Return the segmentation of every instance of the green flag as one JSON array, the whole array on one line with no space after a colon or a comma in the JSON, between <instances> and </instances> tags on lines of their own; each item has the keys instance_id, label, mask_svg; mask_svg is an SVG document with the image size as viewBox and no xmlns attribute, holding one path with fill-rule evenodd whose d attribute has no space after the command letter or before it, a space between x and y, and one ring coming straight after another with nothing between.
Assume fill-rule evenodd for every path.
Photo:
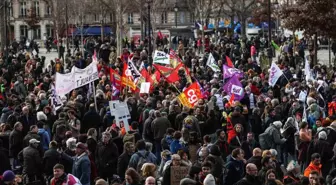
<instances>
[{"instance_id":1,"label":"green flag","mask_svg":"<svg viewBox=\"0 0 336 185\"><path fill-rule=\"evenodd\" d=\"M272 43L272 46L276 49L274 50L280 51L280 47L272 40L271 45Z\"/></svg>"}]
</instances>

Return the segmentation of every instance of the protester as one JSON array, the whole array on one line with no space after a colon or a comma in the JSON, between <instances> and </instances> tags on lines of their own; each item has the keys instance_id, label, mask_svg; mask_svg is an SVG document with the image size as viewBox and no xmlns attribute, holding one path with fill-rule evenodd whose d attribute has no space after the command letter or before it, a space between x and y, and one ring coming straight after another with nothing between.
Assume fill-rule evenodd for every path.
<instances>
[{"instance_id":1,"label":"protester","mask_svg":"<svg viewBox=\"0 0 336 185\"><path fill-rule=\"evenodd\" d=\"M74 43L76 51L65 55L65 39L55 39L55 43L60 44L59 57L51 62L29 52L38 49L34 41L29 45L21 44L9 49L9 55L0 55L0 157L0 171L13 170L13 174L23 174L23 183L46 184L91 184L102 185L123 183L128 185L181 184L194 185L273 184L323 184L327 174L329 185L335 177L333 172L335 161L336 123L335 70L323 65L323 59L316 63L312 51L305 61L304 49L308 43L308 35L301 39L287 38L281 33L273 34L271 43L260 34L252 38L239 35L237 30L232 36L230 31L225 36L219 28L214 36L205 29L204 37L196 31L195 38L174 36L171 42L159 32L155 42L149 37L141 40L122 38L122 48L117 47L119 41L112 37L108 38L87 37L82 43L76 38ZM264 48L270 44L278 56L269 61ZM9 177L12 173L6 172L5 182L21 184ZM49 53L53 38L45 39ZM84 47L83 52L79 52L81 43ZM169 48L172 43L176 50ZM150 51L152 47L158 51Z\"/></svg>"}]
</instances>

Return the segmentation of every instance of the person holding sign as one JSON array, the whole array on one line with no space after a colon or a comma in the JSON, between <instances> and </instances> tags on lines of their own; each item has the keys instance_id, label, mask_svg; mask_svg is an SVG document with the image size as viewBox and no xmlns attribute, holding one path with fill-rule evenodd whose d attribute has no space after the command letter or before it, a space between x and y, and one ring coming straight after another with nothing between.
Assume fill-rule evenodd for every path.
<instances>
[{"instance_id":1,"label":"person holding sign","mask_svg":"<svg viewBox=\"0 0 336 185\"><path fill-rule=\"evenodd\" d=\"M166 169L163 174L164 174L163 177L162 185L179 185L180 182L188 173L189 168L187 167L181 166L181 158L178 154L174 154L173 156L172 154L172 162Z\"/></svg>"}]
</instances>

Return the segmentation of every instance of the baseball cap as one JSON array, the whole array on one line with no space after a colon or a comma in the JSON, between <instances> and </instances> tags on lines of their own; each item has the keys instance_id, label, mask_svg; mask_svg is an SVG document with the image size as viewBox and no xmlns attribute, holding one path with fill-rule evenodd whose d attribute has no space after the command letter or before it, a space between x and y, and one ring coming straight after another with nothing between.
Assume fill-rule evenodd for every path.
<instances>
[{"instance_id":1,"label":"baseball cap","mask_svg":"<svg viewBox=\"0 0 336 185\"><path fill-rule=\"evenodd\" d=\"M36 139L30 139L29 141L29 145L30 144L40 143L41 142Z\"/></svg>"}]
</instances>

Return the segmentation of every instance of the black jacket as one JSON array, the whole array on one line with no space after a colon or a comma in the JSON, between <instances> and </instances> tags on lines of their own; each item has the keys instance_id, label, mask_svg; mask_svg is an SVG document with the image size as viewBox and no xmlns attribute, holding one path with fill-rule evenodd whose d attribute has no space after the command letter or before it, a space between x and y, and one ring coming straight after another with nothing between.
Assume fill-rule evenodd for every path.
<instances>
[{"instance_id":1,"label":"black jacket","mask_svg":"<svg viewBox=\"0 0 336 185\"><path fill-rule=\"evenodd\" d=\"M29 146L29 140L34 139L38 140L39 141L40 141L40 137L37 133L29 132L28 133L24 138L23 141L23 147L25 147Z\"/></svg>"},{"instance_id":2,"label":"black jacket","mask_svg":"<svg viewBox=\"0 0 336 185\"><path fill-rule=\"evenodd\" d=\"M95 158L98 171L98 173L101 177L102 174L116 174L117 170L116 167L119 154L118 149L115 143L111 141L108 142L110 143L105 144L101 142L97 144L96 153L95 152L96 157Z\"/></svg>"},{"instance_id":3,"label":"black jacket","mask_svg":"<svg viewBox=\"0 0 336 185\"><path fill-rule=\"evenodd\" d=\"M236 183L236 185L260 185L261 183L258 178L257 176L246 175L245 177Z\"/></svg>"},{"instance_id":4,"label":"black jacket","mask_svg":"<svg viewBox=\"0 0 336 185\"><path fill-rule=\"evenodd\" d=\"M39 175L43 173L43 165L42 161L43 161L40 155L39 150L31 146L27 146L29 147L24 148L22 153L19 153L23 155L20 158L22 157L23 161L23 174L32 175Z\"/></svg>"},{"instance_id":5,"label":"black jacket","mask_svg":"<svg viewBox=\"0 0 336 185\"><path fill-rule=\"evenodd\" d=\"M52 176L53 174L53 167L58 163L64 165L66 174L67 173L71 173L72 169L73 160L71 157L64 153L59 153L56 148L51 148L45 152L44 155L43 159L44 173L48 176Z\"/></svg>"},{"instance_id":6,"label":"black jacket","mask_svg":"<svg viewBox=\"0 0 336 185\"><path fill-rule=\"evenodd\" d=\"M83 133L87 133L87 131L91 128L97 128L101 126L101 119L98 113L95 110L91 111L90 110L84 114L81 124L81 127L80 132Z\"/></svg>"},{"instance_id":7,"label":"black jacket","mask_svg":"<svg viewBox=\"0 0 336 185\"><path fill-rule=\"evenodd\" d=\"M126 179L125 178L125 173L128 168L128 165L132 155L130 155L126 152L124 152L119 156L118 160L117 169L117 173L122 180Z\"/></svg>"},{"instance_id":8,"label":"black jacket","mask_svg":"<svg viewBox=\"0 0 336 185\"><path fill-rule=\"evenodd\" d=\"M11 156L15 158L16 158L19 153L23 148L23 138L22 133L21 131L13 130L10 135L9 138L9 148L10 156Z\"/></svg>"},{"instance_id":9,"label":"black jacket","mask_svg":"<svg viewBox=\"0 0 336 185\"><path fill-rule=\"evenodd\" d=\"M262 165L261 164L262 156L253 156L247 160L247 164L250 163L252 163L256 165L259 171L260 169L261 171Z\"/></svg>"},{"instance_id":10,"label":"black jacket","mask_svg":"<svg viewBox=\"0 0 336 185\"><path fill-rule=\"evenodd\" d=\"M11 167L9 157L9 151L6 149L2 147L0 147L0 173L1 174L7 170L11 170Z\"/></svg>"}]
</instances>

